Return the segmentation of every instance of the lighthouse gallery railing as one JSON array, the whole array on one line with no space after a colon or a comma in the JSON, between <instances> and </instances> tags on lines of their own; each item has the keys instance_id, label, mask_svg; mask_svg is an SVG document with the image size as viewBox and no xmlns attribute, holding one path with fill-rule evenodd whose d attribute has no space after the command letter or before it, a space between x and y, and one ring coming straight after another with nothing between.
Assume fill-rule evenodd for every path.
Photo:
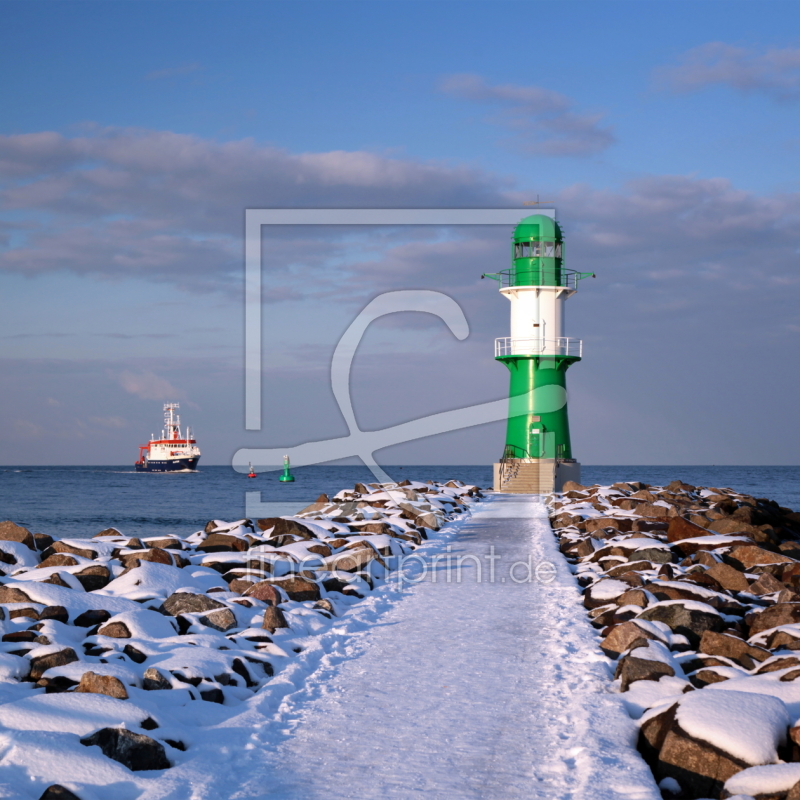
<instances>
[{"instance_id":1,"label":"lighthouse gallery railing","mask_svg":"<svg viewBox=\"0 0 800 800\"><path fill-rule=\"evenodd\" d=\"M495 357L537 355L565 356L582 358L582 340L573 338L560 337L555 339L533 338L520 338L504 337L495 340Z\"/></svg>"}]
</instances>

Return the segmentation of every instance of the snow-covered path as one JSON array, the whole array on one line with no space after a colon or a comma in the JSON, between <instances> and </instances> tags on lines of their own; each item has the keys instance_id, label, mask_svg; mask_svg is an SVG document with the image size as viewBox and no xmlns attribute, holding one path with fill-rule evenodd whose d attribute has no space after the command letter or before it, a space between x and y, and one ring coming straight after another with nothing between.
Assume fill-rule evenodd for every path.
<instances>
[{"instance_id":1,"label":"snow-covered path","mask_svg":"<svg viewBox=\"0 0 800 800\"><path fill-rule=\"evenodd\" d=\"M660 794L647 767L635 751L635 728L617 696L608 692L608 672L597 646L597 634L587 622L576 585L556 547L543 505L537 498L495 497L479 505L451 541L453 556L476 555L481 562L481 581L474 557L464 561L461 583L447 582L442 561L436 582L422 581L366 631L354 657L338 661L311 697L288 696L275 721L252 732L247 757L237 759L237 791L227 779L231 797L329 798L403 798L421 796L459 798L570 798L660 800ZM556 571L554 580L516 583L508 577L513 562L527 562L530 555L534 566L548 561ZM493 545L496 557L494 582L490 580L488 555ZM538 576L548 580L554 571L541 565ZM517 581L527 577L527 567L516 566ZM277 737L274 725L280 719L281 735Z\"/></svg>"}]
</instances>

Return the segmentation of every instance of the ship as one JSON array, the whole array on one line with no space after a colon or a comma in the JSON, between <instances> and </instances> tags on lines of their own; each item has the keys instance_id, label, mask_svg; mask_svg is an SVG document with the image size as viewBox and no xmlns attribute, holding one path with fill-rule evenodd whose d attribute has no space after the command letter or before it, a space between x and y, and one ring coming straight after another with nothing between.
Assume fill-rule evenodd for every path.
<instances>
[{"instance_id":1,"label":"ship","mask_svg":"<svg viewBox=\"0 0 800 800\"><path fill-rule=\"evenodd\" d=\"M190 428L187 425L185 438L181 433L180 418L176 412L179 408L179 403L166 403L164 407L164 428L161 433L161 439L152 435L148 444L139 446L139 460L135 462L136 472L191 472L195 470L200 458L200 451Z\"/></svg>"}]
</instances>

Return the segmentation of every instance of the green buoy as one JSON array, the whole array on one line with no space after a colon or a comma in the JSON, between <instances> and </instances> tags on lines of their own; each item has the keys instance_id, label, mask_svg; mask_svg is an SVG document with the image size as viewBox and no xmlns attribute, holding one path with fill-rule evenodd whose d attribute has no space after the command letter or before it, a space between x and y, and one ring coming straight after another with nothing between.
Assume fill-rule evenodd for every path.
<instances>
[{"instance_id":1,"label":"green buoy","mask_svg":"<svg viewBox=\"0 0 800 800\"><path fill-rule=\"evenodd\" d=\"M294 482L295 479L290 470L290 463L289 456L285 454L284 461L283 472L279 479L281 483L282 482Z\"/></svg>"}]
</instances>

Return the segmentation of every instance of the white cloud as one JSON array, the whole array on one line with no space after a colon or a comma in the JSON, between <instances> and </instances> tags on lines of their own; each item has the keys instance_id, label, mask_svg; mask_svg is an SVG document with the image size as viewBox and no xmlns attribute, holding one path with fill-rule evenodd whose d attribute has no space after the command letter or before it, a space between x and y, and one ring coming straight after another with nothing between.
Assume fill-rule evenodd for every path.
<instances>
[{"instance_id":1,"label":"white cloud","mask_svg":"<svg viewBox=\"0 0 800 800\"><path fill-rule=\"evenodd\" d=\"M515 132L514 144L524 152L552 156L586 156L601 152L611 146L615 140L610 128L601 126L603 114L576 113L573 101L564 95L536 86L523 86L511 84L490 85L482 77L472 74L458 74L446 77L440 83L440 90L449 95L474 102L501 106L504 110L493 121Z\"/></svg>"},{"instance_id":2,"label":"white cloud","mask_svg":"<svg viewBox=\"0 0 800 800\"><path fill-rule=\"evenodd\" d=\"M100 417L96 416L89 417L89 422L104 428L113 429L118 429L127 427L128 423L124 418L117 416Z\"/></svg>"},{"instance_id":3,"label":"white cloud","mask_svg":"<svg viewBox=\"0 0 800 800\"><path fill-rule=\"evenodd\" d=\"M126 370L118 376L118 381L125 391L146 400L168 400L183 397L183 393L166 380L149 371L136 373Z\"/></svg>"},{"instance_id":4,"label":"white cloud","mask_svg":"<svg viewBox=\"0 0 800 800\"><path fill-rule=\"evenodd\" d=\"M758 50L734 46L723 42L710 42L694 48L680 55L674 64L661 67L654 74L659 84L675 92L691 92L715 85L727 85L743 93L760 92L783 100L800 98L800 48L780 48L770 47Z\"/></svg>"}]
</instances>

